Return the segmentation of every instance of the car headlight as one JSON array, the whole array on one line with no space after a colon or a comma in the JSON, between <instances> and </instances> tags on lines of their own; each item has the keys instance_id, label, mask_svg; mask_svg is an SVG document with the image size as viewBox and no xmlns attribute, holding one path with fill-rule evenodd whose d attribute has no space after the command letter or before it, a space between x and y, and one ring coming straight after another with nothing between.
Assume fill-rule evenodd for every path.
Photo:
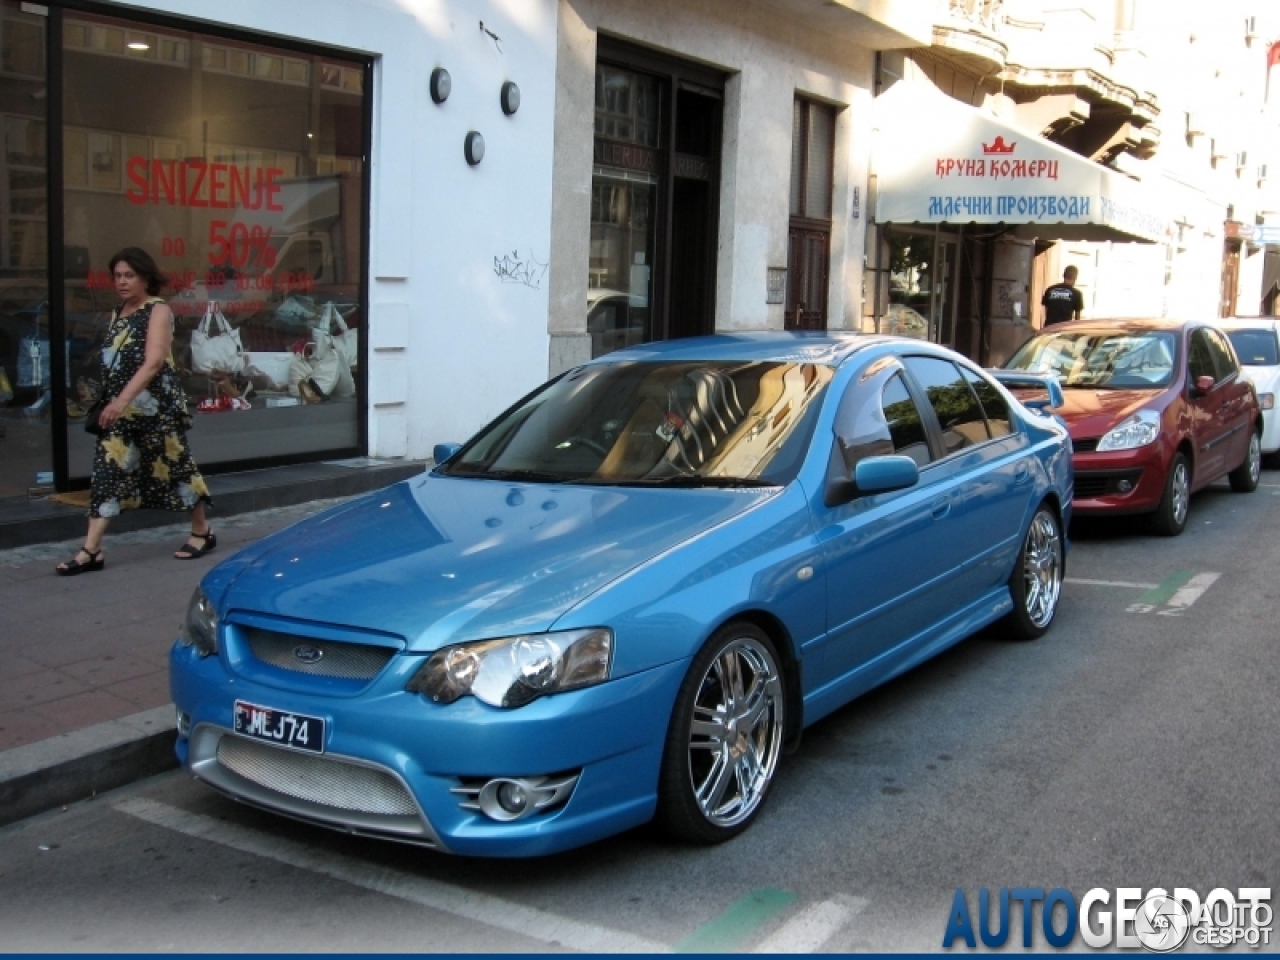
<instances>
[{"instance_id":1,"label":"car headlight","mask_svg":"<svg viewBox=\"0 0 1280 960\"><path fill-rule=\"evenodd\" d=\"M524 705L541 696L598 684L609 678L614 634L605 627L550 633L523 635L451 646L436 651L417 672L407 687L408 691L425 695L435 702L450 703L469 693L491 706L510 708Z\"/></svg>"},{"instance_id":2,"label":"car headlight","mask_svg":"<svg viewBox=\"0 0 1280 960\"><path fill-rule=\"evenodd\" d=\"M1126 418L1109 431L1100 441L1097 447L1097 452L1133 449L1147 445L1155 441L1160 433L1160 417L1157 412L1144 409Z\"/></svg>"},{"instance_id":3,"label":"car headlight","mask_svg":"<svg viewBox=\"0 0 1280 960\"><path fill-rule=\"evenodd\" d=\"M1274 408L1275 395L1269 392L1257 394L1261 410L1270 410Z\"/></svg>"},{"instance_id":4,"label":"car headlight","mask_svg":"<svg viewBox=\"0 0 1280 960\"><path fill-rule=\"evenodd\" d=\"M185 619L179 633L179 642L185 646L192 646L204 658L217 652L217 630L218 618L215 608L201 589L197 586L189 602Z\"/></svg>"}]
</instances>

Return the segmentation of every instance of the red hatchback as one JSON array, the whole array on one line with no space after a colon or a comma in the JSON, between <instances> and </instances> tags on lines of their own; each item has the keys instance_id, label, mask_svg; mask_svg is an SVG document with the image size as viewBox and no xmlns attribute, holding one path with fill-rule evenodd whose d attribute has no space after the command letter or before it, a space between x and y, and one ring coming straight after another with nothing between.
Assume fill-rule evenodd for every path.
<instances>
[{"instance_id":1,"label":"red hatchback","mask_svg":"<svg viewBox=\"0 0 1280 960\"><path fill-rule=\"evenodd\" d=\"M1211 324L1150 319L1081 321L1052 325L1022 346L1006 365L1012 369L1056 374L1065 390L1065 405L1056 411L1066 421L1073 441L1075 477L1073 511L1078 515L1149 513L1154 531L1175 536L1185 528L1191 493L1226 475L1235 491L1250 492L1257 487L1261 462L1261 416L1254 388L1241 376L1237 358L1226 336Z\"/></svg>"}]
</instances>

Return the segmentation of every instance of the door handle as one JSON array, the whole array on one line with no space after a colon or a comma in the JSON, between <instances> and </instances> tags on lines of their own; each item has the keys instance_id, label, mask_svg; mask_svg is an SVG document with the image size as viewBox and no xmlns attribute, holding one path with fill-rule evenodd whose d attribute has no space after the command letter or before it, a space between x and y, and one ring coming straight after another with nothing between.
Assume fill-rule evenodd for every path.
<instances>
[{"instance_id":1,"label":"door handle","mask_svg":"<svg viewBox=\"0 0 1280 960\"><path fill-rule=\"evenodd\" d=\"M943 498L934 504L932 511L932 516L936 519L941 519L947 516L951 507L951 502L949 498Z\"/></svg>"},{"instance_id":2,"label":"door handle","mask_svg":"<svg viewBox=\"0 0 1280 960\"><path fill-rule=\"evenodd\" d=\"M1022 484L1028 482L1031 476L1030 468L1026 462L1023 461L1018 463L1015 472L1014 480L1015 484Z\"/></svg>"}]
</instances>

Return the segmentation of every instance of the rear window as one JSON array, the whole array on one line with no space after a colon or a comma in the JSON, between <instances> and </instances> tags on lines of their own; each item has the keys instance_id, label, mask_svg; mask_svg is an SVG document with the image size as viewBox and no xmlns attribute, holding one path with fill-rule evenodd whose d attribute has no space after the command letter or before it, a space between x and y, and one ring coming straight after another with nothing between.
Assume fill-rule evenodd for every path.
<instances>
[{"instance_id":1,"label":"rear window","mask_svg":"<svg viewBox=\"0 0 1280 960\"><path fill-rule=\"evenodd\" d=\"M1280 365L1280 349L1275 331L1267 329L1242 329L1225 331L1241 363L1248 366L1267 366Z\"/></svg>"}]
</instances>

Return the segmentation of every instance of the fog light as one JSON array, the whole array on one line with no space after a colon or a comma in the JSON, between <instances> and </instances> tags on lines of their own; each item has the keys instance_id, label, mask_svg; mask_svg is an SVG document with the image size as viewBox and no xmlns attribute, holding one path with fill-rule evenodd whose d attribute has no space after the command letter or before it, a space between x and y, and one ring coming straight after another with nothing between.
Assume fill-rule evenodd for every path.
<instances>
[{"instance_id":1,"label":"fog light","mask_svg":"<svg viewBox=\"0 0 1280 960\"><path fill-rule=\"evenodd\" d=\"M189 715L178 709L176 715L176 728L179 736L184 738L189 736L190 728L190 719Z\"/></svg>"},{"instance_id":2,"label":"fog light","mask_svg":"<svg viewBox=\"0 0 1280 960\"><path fill-rule=\"evenodd\" d=\"M465 809L476 811L495 821L510 822L557 809L567 802L579 778L578 772L551 776L536 776L512 778L505 777L486 780L470 780L450 790L459 798L459 805Z\"/></svg>"},{"instance_id":3,"label":"fog light","mask_svg":"<svg viewBox=\"0 0 1280 960\"><path fill-rule=\"evenodd\" d=\"M520 784L512 781L507 781L500 784L497 791L497 802L507 812L517 816L524 812L528 801L527 793Z\"/></svg>"},{"instance_id":4,"label":"fog light","mask_svg":"<svg viewBox=\"0 0 1280 960\"><path fill-rule=\"evenodd\" d=\"M1120 493L1126 493L1133 489L1133 483L1127 479L1122 479L1117 482L1117 488Z\"/></svg>"}]
</instances>

